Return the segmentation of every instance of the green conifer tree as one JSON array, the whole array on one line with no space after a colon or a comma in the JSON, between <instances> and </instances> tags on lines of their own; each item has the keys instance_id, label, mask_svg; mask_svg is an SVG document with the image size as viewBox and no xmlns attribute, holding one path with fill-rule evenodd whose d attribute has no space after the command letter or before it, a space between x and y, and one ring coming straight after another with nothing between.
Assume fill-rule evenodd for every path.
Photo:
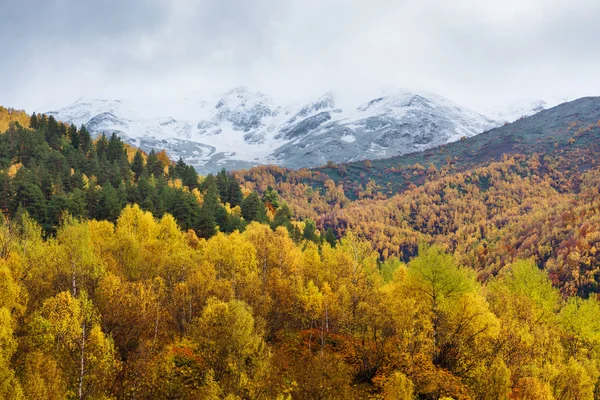
<instances>
[{"instance_id":1,"label":"green conifer tree","mask_svg":"<svg viewBox=\"0 0 600 400\"><path fill-rule=\"evenodd\" d=\"M134 174L135 181L137 182L144 173L145 171L145 167L143 157L140 151L138 150L135 155L133 161L131 165L131 169Z\"/></svg>"},{"instance_id":2,"label":"green conifer tree","mask_svg":"<svg viewBox=\"0 0 600 400\"><path fill-rule=\"evenodd\" d=\"M267 222L266 214L266 210L264 205L262 201L256 192L252 192L242 203L241 207L242 209L242 215L247 222L255 221L260 222Z\"/></svg>"}]
</instances>

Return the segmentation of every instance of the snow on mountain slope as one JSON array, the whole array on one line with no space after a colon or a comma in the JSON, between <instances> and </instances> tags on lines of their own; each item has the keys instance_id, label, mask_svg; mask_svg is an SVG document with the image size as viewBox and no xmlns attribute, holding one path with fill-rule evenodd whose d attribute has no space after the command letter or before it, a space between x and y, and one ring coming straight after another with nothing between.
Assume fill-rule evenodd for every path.
<instances>
[{"instance_id":1,"label":"snow on mountain slope","mask_svg":"<svg viewBox=\"0 0 600 400\"><path fill-rule=\"evenodd\" d=\"M546 109L552 108L570 100L566 98L555 98L557 99L545 100L539 100L523 99L518 101L487 109L482 113L489 118L497 121L502 124L511 123L521 118L528 117Z\"/></svg>"},{"instance_id":2,"label":"snow on mountain slope","mask_svg":"<svg viewBox=\"0 0 600 400\"><path fill-rule=\"evenodd\" d=\"M125 140L147 151L165 149L175 160L180 157L197 168L200 173L214 172L222 168L234 169L269 163L295 168L319 166L330 161L340 162L389 157L425 149L473 135L495 127L498 123L435 94L397 89L386 89L364 101L354 102L339 93L330 92L310 103L297 106L280 106L267 95L242 88L236 88L220 96L206 97L196 93L185 98L154 102L123 100L81 99L62 109L47 113L62 121L86 126L93 135L116 132Z\"/></svg>"},{"instance_id":3,"label":"snow on mountain slope","mask_svg":"<svg viewBox=\"0 0 600 400\"><path fill-rule=\"evenodd\" d=\"M285 127L281 130L290 142L279 148L272 156L272 160L296 168L306 165L323 165L328 161L341 162L390 157L433 147L459 139L464 136L470 137L496 126L494 122L470 110L463 108L440 96L428 93L420 93L397 89L385 91L375 98L357 106L340 109L334 107L335 101L330 101L327 107L315 111L289 128Z\"/></svg>"}]
</instances>

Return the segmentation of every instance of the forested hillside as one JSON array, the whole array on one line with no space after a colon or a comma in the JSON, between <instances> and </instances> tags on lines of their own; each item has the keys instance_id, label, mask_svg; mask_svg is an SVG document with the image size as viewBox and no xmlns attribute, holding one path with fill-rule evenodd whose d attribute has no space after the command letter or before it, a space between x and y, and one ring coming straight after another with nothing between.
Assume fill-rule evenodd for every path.
<instances>
[{"instance_id":1,"label":"forested hillside","mask_svg":"<svg viewBox=\"0 0 600 400\"><path fill-rule=\"evenodd\" d=\"M3 132L7 130L11 123L17 122L24 126L28 126L29 122L29 117L24 111L7 108L0 106L0 132Z\"/></svg>"},{"instance_id":2,"label":"forested hillside","mask_svg":"<svg viewBox=\"0 0 600 400\"><path fill-rule=\"evenodd\" d=\"M145 154L124 144L115 133L109 138L103 135L94 141L85 127L78 128L57 122L54 118L34 114L28 122L31 128L26 128L18 123L12 124L6 133L0 135L0 208L5 216L13 218L25 211L50 234L55 232L65 211L75 218L115 221L126 204L138 204L158 218L167 213L173 216L183 230L191 229L201 237L212 237L217 231L217 225L223 233L244 229L246 223L254 221L269 222L267 213L278 215L277 224L290 226L291 213L285 204L279 204L276 193L265 193L267 204L257 194L250 191L243 193L238 181L223 173L200 180L195 170L181 161L173 164L164 152Z\"/></svg>"},{"instance_id":3,"label":"forested hillside","mask_svg":"<svg viewBox=\"0 0 600 400\"><path fill-rule=\"evenodd\" d=\"M271 185L282 194L299 218L313 218L321 230L331 230L339 238L349 229L371 243L382 260L394 255L407 262L416 255L419 243L438 244L458 257L462 264L476 270L482 281L495 274L505 265L516 260L532 257L538 266L547 270L554 284L566 294L578 293L583 296L600 291L597 245L600 228L598 221L598 183L600 179L600 98L589 98L562 105L478 136L440 147L433 153L418 153L401 158L327 167L315 170L288 171L277 167L259 167L235 173L248 189L260 190ZM429 164L412 163L430 160ZM347 178L348 173L358 178Z\"/></svg>"},{"instance_id":4,"label":"forested hillside","mask_svg":"<svg viewBox=\"0 0 600 400\"><path fill-rule=\"evenodd\" d=\"M341 164L330 163L324 167L307 170L293 171L275 167L260 167L249 170L244 175L245 179L256 181L256 175L262 176L264 171L273 175L274 182L304 182L313 188L324 190L326 180L333 180L337 186L342 185L347 197L353 200L371 196L375 193L388 197L404 191L415 185L420 185L434 177L454 172L461 172L503 160L506 156L521 154L535 154L566 159L574 166L583 169L589 169L596 161L595 155L600 149L600 142L597 138L600 131L600 97L589 97L560 105L487 132L432 149L401 156L384 159ZM574 150L581 150L585 156L582 160L572 156Z\"/></svg>"},{"instance_id":5,"label":"forested hillside","mask_svg":"<svg viewBox=\"0 0 600 400\"><path fill-rule=\"evenodd\" d=\"M600 304L599 300L600 170L595 149L599 141L598 128L575 129L573 140L537 154L512 152L468 165L452 159L443 165L387 171L353 195L352 188L322 171L346 173L354 166L331 166L319 171L288 171L271 166L201 178L182 162L174 163L163 154L146 154L124 145L116 135L92 140L86 129L64 125L44 116L32 116L29 129L14 122L0 138L0 201L4 216L0 228L0 398L13 399L471 399L567 400L600 398ZM360 167L367 182L375 162ZM407 181L395 190L398 176Z\"/></svg>"}]
</instances>

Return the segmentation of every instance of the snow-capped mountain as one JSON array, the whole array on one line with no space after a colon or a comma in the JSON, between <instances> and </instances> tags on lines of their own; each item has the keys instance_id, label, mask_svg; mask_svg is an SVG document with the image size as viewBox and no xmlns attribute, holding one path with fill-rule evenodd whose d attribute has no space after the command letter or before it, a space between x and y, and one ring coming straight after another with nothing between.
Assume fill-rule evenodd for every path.
<instances>
[{"instance_id":1,"label":"snow-capped mountain","mask_svg":"<svg viewBox=\"0 0 600 400\"><path fill-rule=\"evenodd\" d=\"M154 102L126 100L81 99L64 108L48 113L61 121L86 126L93 135L116 132L125 140L147 151L165 149L174 160L180 157L203 173L214 172L222 168L233 169L262 164L274 164L295 168L319 166L331 161L335 163L389 157L425 149L481 133L498 125L494 121L435 94L395 89L387 89L363 101L350 101L338 93L330 92L312 102L298 106L280 105L263 93L237 88L219 96L205 98L198 93L181 100Z\"/></svg>"},{"instance_id":2,"label":"snow-capped mountain","mask_svg":"<svg viewBox=\"0 0 600 400\"><path fill-rule=\"evenodd\" d=\"M568 101L570 99L564 98L555 98L557 99L545 100L537 100L525 99L487 109L482 113L489 118L502 124L511 123L521 118L528 117L538 113L539 112L551 108Z\"/></svg>"}]
</instances>

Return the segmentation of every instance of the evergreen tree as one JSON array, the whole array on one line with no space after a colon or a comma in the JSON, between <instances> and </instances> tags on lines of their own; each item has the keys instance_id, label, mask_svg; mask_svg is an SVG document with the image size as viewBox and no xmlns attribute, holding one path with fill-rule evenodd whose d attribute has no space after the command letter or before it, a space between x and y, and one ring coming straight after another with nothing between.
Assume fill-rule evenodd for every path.
<instances>
[{"instance_id":1,"label":"evergreen tree","mask_svg":"<svg viewBox=\"0 0 600 400\"><path fill-rule=\"evenodd\" d=\"M96 143L96 152L99 160L102 161L107 159L107 155L106 153L108 146L108 141L106 138L105 134L101 134L103 135L100 137Z\"/></svg>"},{"instance_id":2,"label":"evergreen tree","mask_svg":"<svg viewBox=\"0 0 600 400\"><path fill-rule=\"evenodd\" d=\"M266 214L266 210L264 205L262 201L256 192L252 192L242 203L241 207L242 211L242 215L247 222L255 221L260 222L267 222Z\"/></svg>"},{"instance_id":3,"label":"evergreen tree","mask_svg":"<svg viewBox=\"0 0 600 400\"><path fill-rule=\"evenodd\" d=\"M279 207L279 197L277 191L275 190L270 186L268 186L267 190L264 192L262 200L267 205L271 205L274 210L278 209Z\"/></svg>"},{"instance_id":4,"label":"evergreen tree","mask_svg":"<svg viewBox=\"0 0 600 400\"><path fill-rule=\"evenodd\" d=\"M203 207L200 211L199 216L198 222L196 227L196 231L199 237L208 239L213 236L217 233L216 222L213 214L210 213L207 209Z\"/></svg>"},{"instance_id":5,"label":"evergreen tree","mask_svg":"<svg viewBox=\"0 0 600 400\"><path fill-rule=\"evenodd\" d=\"M247 223L238 215L228 215L226 222L220 230L227 233L231 233L237 230L241 232L245 230Z\"/></svg>"},{"instance_id":6,"label":"evergreen tree","mask_svg":"<svg viewBox=\"0 0 600 400\"><path fill-rule=\"evenodd\" d=\"M144 173L145 171L145 167L143 157L140 151L138 150L135 154L131 167L132 173L133 171L134 175L136 182L137 182Z\"/></svg>"},{"instance_id":7,"label":"evergreen tree","mask_svg":"<svg viewBox=\"0 0 600 400\"><path fill-rule=\"evenodd\" d=\"M48 117L44 114L40 115L38 115L37 129L43 133L44 133L48 125Z\"/></svg>"},{"instance_id":8,"label":"evergreen tree","mask_svg":"<svg viewBox=\"0 0 600 400\"><path fill-rule=\"evenodd\" d=\"M38 121L38 117L34 111L30 119L30 128L35 130L38 129L39 126Z\"/></svg>"},{"instance_id":9,"label":"evergreen tree","mask_svg":"<svg viewBox=\"0 0 600 400\"><path fill-rule=\"evenodd\" d=\"M180 157L174 167L173 165L174 171L174 178L178 178L183 179L183 176L187 167L187 166L181 157Z\"/></svg>"},{"instance_id":10,"label":"evergreen tree","mask_svg":"<svg viewBox=\"0 0 600 400\"><path fill-rule=\"evenodd\" d=\"M191 190L198 187L198 175L194 167L192 166L185 166L181 175L182 184L187 187Z\"/></svg>"},{"instance_id":11,"label":"evergreen tree","mask_svg":"<svg viewBox=\"0 0 600 400\"><path fill-rule=\"evenodd\" d=\"M220 205L219 196L219 191L217 186L215 177L212 175L208 175L203 183L204 196L203 203L203 208L207 208L210 213L214 215L217 209Z\"/></svg>"},{"instance_id":12,"label":"evergreen tree","mask_svg":"<svg viewBox=\"0 0 600 400\"><path fill-rule=\"evenodd\" d=\"M122 207L119 198L117 191L109 182L106 182L99 193L98 202L95 218L99 220L103 220L116 221L120 213Z\"/></svg>"},{"instance_id":13,"label":"evergreen tree","mask_svg":"<svg viewBox=\"0 0 600 400\"><path fill-rule=\"evenodd\" d=\"M88 214L87 211L87 207L85 195L83 191L78 188L75 188L69 197L68 210L71 216L81 219L82 218L87 218Z\"/></svg>"},{"instance_id":14,"label":"evergreen tree","mask_svg":"<svg viewBox=\"0 0 600 400\"><path fill-rule=\"evenodd\" d=\"M84 192L87 213L89 217L94 219L98 219L98 215L100 214L99 209L99 200L100 196L101 188L97 188L93 186Z\"/></svg>"},{"instance_id":15,"label":"evergreen tree","mask_svg":"<svg viewBox=\"0 0 600 400\"><path fill-rule=\"evenodd\" d=\"M325 239L331 246L332 247L336 247L337 243L337 239L334 232L332 228L328 228L326 231Z\"/></svg>"},{"instance_id":16,"label":"evergreen tree","mask_svg":"<svg viewBox=\"0 0 600 400\"><path fill-rule=\"evenodd\" d=\"M152 184L151 180L145 176L143 176L138 180L136 202L138 202L143 209L152 212L156 216L160 215L158 204L158 198L157 191L156 187Z\"/></svg>"},{"instance_id":17,"label":"evergreen tree","mask_svg":"<svg viewBox=\"0 0 600 400\"><path fill-rule=\"evenodd\" d=\"M285 202L280 208L278 208L274 216L271 226L274 229L279 226L283 226L287 228L290 233L292 228L291 224L292 214L291 210Z\"/></svg>"},{"instance_id":18,"label":"evergreen tree","mask_svg":"<svg viewBox=\"0 0 600 400\"><path fill-rule=\"evenodd\" d=\"M52 148L57 149L59 146L59 127L58 123L54 117L51 115L48 119L46 129L44 130L45 134L46 141Z\"/></svg>"},{"instance_id":19,"label":"evergreen tree","mask_svg":"<svg viewBox=\"0 0 600 400\"><path fill-rule=\"evenodd\" d=\"M76 149L79 149L81 142L80 138L79 133L75 125L71 125L69 128L69 132L68 133L71 145Z\"/></svg>"},{"instance_id":20,"label":"evergreen tree","mask_svg":"<svg viewBox=\"0 0 600 400\"><path fill-rule=\"evenodd\" d=\"M83 165L83 171L88 177L93 176L97 176L100 172L100 163L95 147L91 146L89 151L86 155Z\"/></svg>"},{"instance_id":21,"label":"evergreen tree","mask_svg":"<svg viewBox=\"0 0 600 400\"><path fill-rule=\"evenodd\" d=\"M314 221L310 219L306 219L305 222L305 226L303 234L305 239L310 241L317 242L319 241L319 238L316 233L317 233L317 229L316 225Z\"/></svg>"},{"instance_id":22,"label":"evergreen tree","mask_svg":"<svg viewBox=\"0 0 600 400\"><path fill-rule=\"evenodd\" d=\"M291 237L294 242L298 243L302 240L303 236L303 234L301 230L297 225L293 225L290 234Z\"/></svg>"},{"instance_id":23,"label":"evergreen tree","mask_svg":"<svg viewBox=\"0 0 600 400\"><path fill-rule=\"evenodd\" d=\"M123 143L119 137L113 132L107 146L106 153L108 161L113 162L118 165L122 167L127 163L127 153Z\"/></svg>"},{"instance_id":24,"label":"evergreen tree","mask_svg":"<svg viewBox=\"0 0 600 400\"><path fill-rule=\"evenodd\" d=\"M57 229L60 224L60 220L64 212L68 210L70 203L69 198L65 195L54 195L48 203L46 209L46 222L43 228L48 232L55 233Z\"/></svg>"},{"instance_id":25,"label":"evergreen tree","mask_svg":"<svg viewBox=\"0 0 600 400\"><path fill-rule=\"evenodd\" d=\"M0 171L0 211L5 215L9 212L9 208L11 203L13 192L12 182L8 174L4 171Z\"/></svg>"},{"instance_id":26,"label":"evergreen tree","mask_svg":"<svg viewBox=\"0 0 600 400\"><path fill-rule=\"evenodd\" d=\"M59 139L66 138L68 135L68 128L63 122L59 123L59 130L58 128L59 136L58 134L59 141L61 140ZM60 147L60 142L59 144Z\"/></svg>"},{"instance_id":27,"label":"evergreen tree","mask_svg":"<svg viewBox=\"0 0 600 400\"><path fill-rule=\"evenodd\" d=\"M224 203L229 202L228 195L228 188L229 190L228 183L229 179L225 170L226 169L222 169L217 175L215 180L219 191L219 195L223 202Z\"/></svg>"},{"instance_id":28,"label":"evergreen tree","mask_svg":"<svg viewBox=\"0 0 600 400\"><path fill-rule=\"evenodd\" d=\"M86 127L82 125L79 130L79 132L80 146L84 154L85 155L89 152L92 147L92 139L90 134Z\"/></svg>"},{"instance_id":29,"label":"evergreen tree","mask_svg":"<svg viewBox=\"0 0 600 400\"><path fill-rule=\"evenodd\" d=\"M110 176L110 181L113 187L118 187L123 180L124 180L124 175L123 177L122 171L117 162L113 162L107 162L105 163L105 167L107 170L106 176Z\"/></svg>"},{"instance_id":30,"label":"evergreen tree","mask_svg":"<svg viewBox=\"0 0 600 400\"><path fill-rule=\"evenodd\" d=\"M17 186L15 196L13 200L13 212L19 207L23 207L29 214L33 218L39 223L43 223L45 216L45 205L46 207L44 196L39 186L32 182L28 182L21 186Z\"/></svg>"},{"instance_id":31,"label":"evergreen tree","mask_svg":"<svg viewBox=\"0 0 600 400\"><path fill-rule=\"evenodd\" d=\"M242 202L244 199L239 182L236 179L232 178L228 182L227 201L231 207L241 206Z\"/></svg>"},{"instance_id":32,"label":"evergreen tree","mask_svg":"<svg viewBox=\"0 0 600 400\"><path fill-rule=\"evenodd\" d=\"M78 189L83 190L85 186L83 175L80 171L75 171L70 177L70 187L73 189Z\"/></svg>"},{"instance_id":33,"label":"evergreen tree","mask_svg":"<svg viewBox=\"0 0 600 400\"><path fill-rule=\"evenodd\" d=\"M209 175L205 181L206 191L204 195L204 200L202 208L204 214L211 215L215 222L220 226L225 226L227 222L227 213L219 199L219 192L215 176Z\"/></svg>"},{"instance_id":34,"label":"evergreen tree","mask_svg":"<svg viewBox=\"0 0 600 400\"><path fill-rule=\"evenodd\" d=\"M201 214L201 210L194 196L190 193L184 192L180 190L176 190L171 188L165 188L168 199L166 206L166 211L170 213L176 220L183 230L194 229L198 227Z\"/></svg>"},{"instance_id":35,"label":"evergreen tree","mask_svg":"<svg viewBox=\"0 0 600 400\"><path fill-rule=\"evenodd\" d=\"M147 157L146 164L146 169L149 175L153 175L157 178L160 178L164 176L164 167L162 163L158 157L157 157L156 153L153 148Z\"/></svg>"}]
</instances>

